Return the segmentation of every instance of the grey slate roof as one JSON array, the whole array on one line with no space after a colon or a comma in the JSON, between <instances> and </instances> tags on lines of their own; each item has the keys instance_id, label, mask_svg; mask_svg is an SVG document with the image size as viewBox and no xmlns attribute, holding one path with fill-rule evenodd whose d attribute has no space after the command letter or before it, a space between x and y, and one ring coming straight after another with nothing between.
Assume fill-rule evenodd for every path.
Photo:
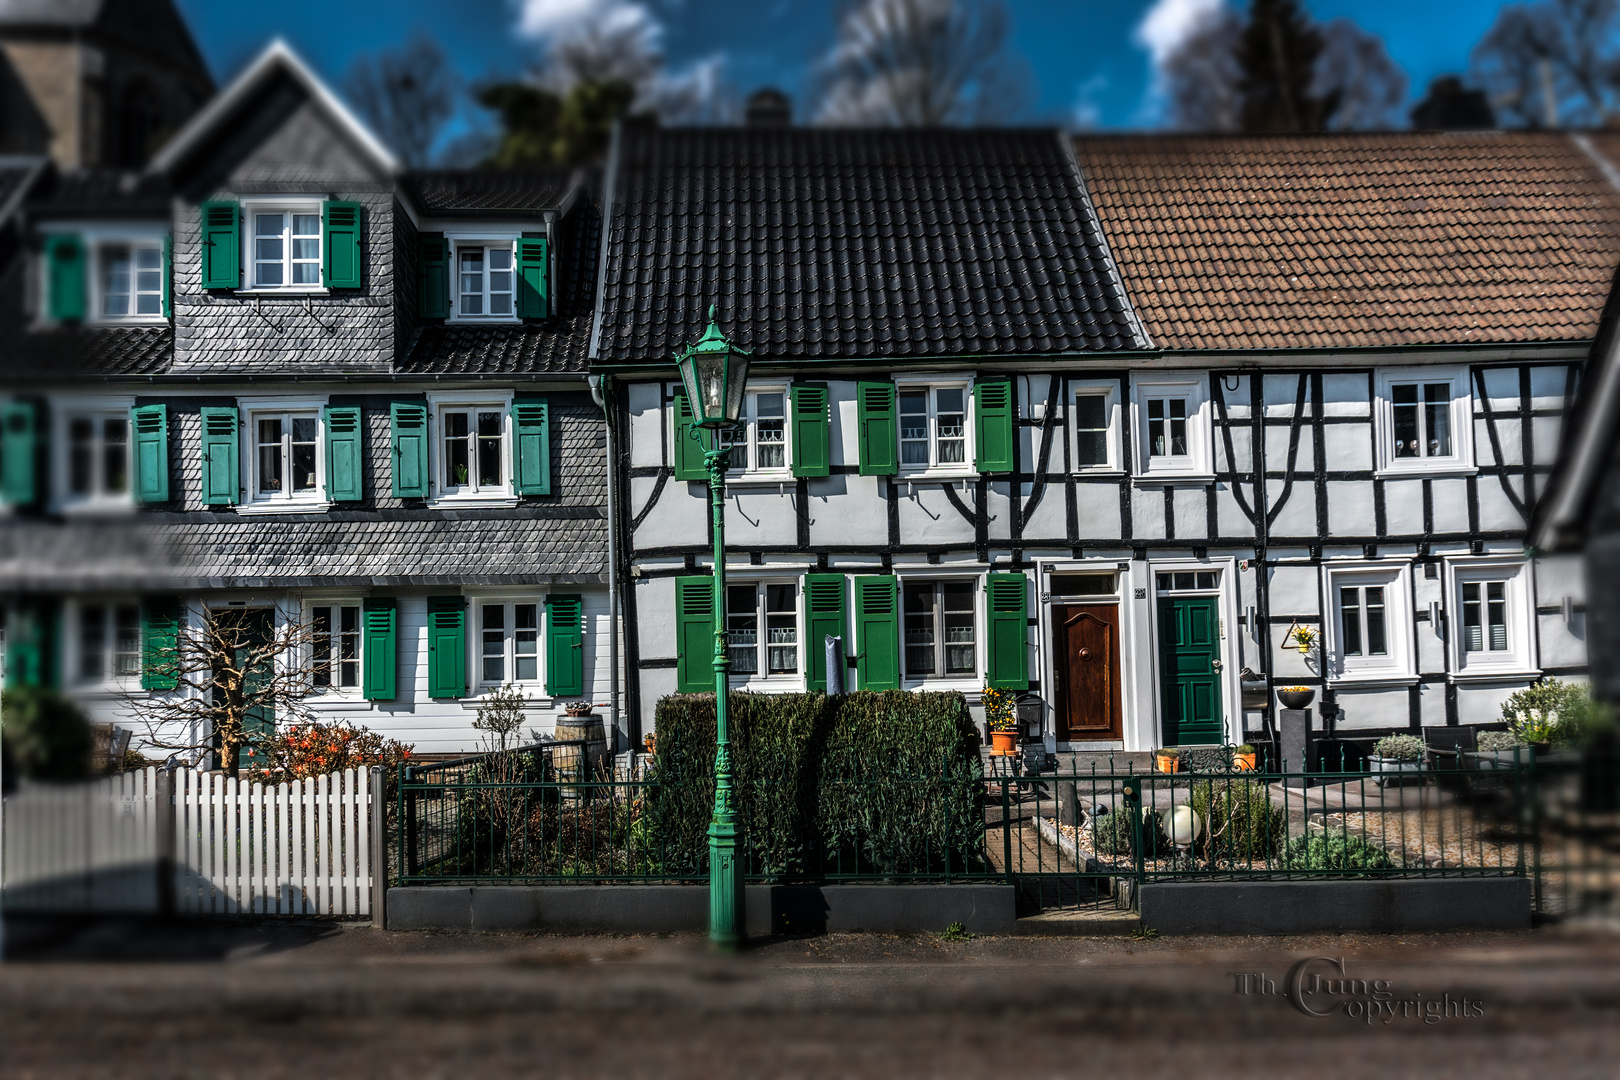
<instances>
[{"instance_id":1,"label":"grey slate roof","mask_svg":"<svg viewBox=\"0 0 1620 1080\"><path fill-rule=\"evenodd\" d=\"M606 581L606 521L594 508L534 510L485 511L256 516L232 514L139 515L133 520L110 519L57 522L20 518L0 522L0 590L21 592L94 589L142 591L189 588L407 587L416 586L582 584Z\"/></svg>"},{"instance_id":2,"label":"grey slate roof","mask_svg":"<svg viewBox=\"0 0 1620 1080\"><path fill-rule=\"evenodd\" d=\"M1052 130L634 129L623 131L609 217L607 281L596 356L608 364L662 359L701 332L707 304L718 303L722 325L759 358L859 359L1026 355L1143 347L1067 144Z\"/></svg>"},{"instance_id":3,"label":"grey slate roof","mask_svg":"<svg viewBox=\"0 0 1620 1080\"><path fill-rule=\"evenodd\" d=\"M428 170L413 172L402 178L402 187L420 211L433 215L462 213L511 212L535 212L559 207L571 190L581 182L579 170L559 169L464 170Z\"/></svg>"},{"instance_id":4,"label":"grey slate roof","mask_svg":"<svg viewBox=\"0 0 1620 1080\"><path fill-rule=\"evenodd\" d=\"M554 299L555 313L543 321L518 325L482 326L462 324L431 324L419 326L394 369L399 374L523 374L582 373L586 367L599 260L601 219L599 188L588 187L560 223L559 261Z\"/></svg>"},{"instance_id":5,"label":"grey slate roof","mask_svg":"<svg viewBox=\"0 0 1620 1080\"><path fill-rule=\"evenodd\" d=\"M166 177L118 169L84 169L63 173L53 170L29 197L29 216L45 220L79 218L151 219L167 225L171 217L170 190Z\"/></svg>"}]
</instances>

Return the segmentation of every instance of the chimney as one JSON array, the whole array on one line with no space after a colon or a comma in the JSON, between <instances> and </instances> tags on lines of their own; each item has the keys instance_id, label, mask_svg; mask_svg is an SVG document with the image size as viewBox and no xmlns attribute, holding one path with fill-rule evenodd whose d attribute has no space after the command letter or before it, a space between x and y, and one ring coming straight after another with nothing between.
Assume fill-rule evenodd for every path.
<instances>
[{"instance_id":1,"label":"chimney","mask_svg":"<svg viewBox=\"0 0 1620 1080\"><path fill-rule=\"evenodd\" d=\"M792 107L790 98L784 93L772 87L764 87L756 91L748 97L745 107L745 126L749 128L786 128L792 125Z\"/></svg>"}]
</instances>

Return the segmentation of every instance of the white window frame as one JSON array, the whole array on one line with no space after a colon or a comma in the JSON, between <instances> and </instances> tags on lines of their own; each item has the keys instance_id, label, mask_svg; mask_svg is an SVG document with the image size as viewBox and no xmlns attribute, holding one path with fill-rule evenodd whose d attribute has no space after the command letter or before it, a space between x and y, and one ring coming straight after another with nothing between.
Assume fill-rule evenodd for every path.
<instances>
[{"instance_id":1,"label":"white window frame","mask_svg":"<svg viewBox=\"0 0 1620 1080\"><path fill-rule=\"evenodd\" d=\"M64 655L63 673L69 686L82 690L120 692L138 687L142 672L143 639L144 623L139 599L131 596L77 597L67 605L67 617L63 635ZM86 678L80 671L86 652L83 647L84 613L87 607L101 607L110 617L103 627L101 651L103 658L101 675ZM134 651L126 654L134 657L133 671L120 677L116 672L117 642L117 610L122 607L133 608L136 614Z\"/></svg>"},{"instance_id":2,"label":"white window frame","mask_svg":"<svg viewBox=\"0 0 1620 1080\"><path fill-rule=\"evenodd\" d=\"M1206 374L1166 374L1133 377L1131 389L1134 440L1134 474L1139 481L1208 481L1214 479L1211 422L1211 405ZM1180 399L1186 402L1186 424L1187 454L1155 458L1149 454L1150 440L1148 425L1149 401L1158 399Z\"/></svg>"},{"instance_id":3,"label":"white window frame","mask_svg":"<svg viewBox=\"0 0 1620 1080\"><path fill-rule=\"evenodd\" d=\"M509 684L533 697L545 697L547 647L545 627L546 611L546 595L537 593L492 593L467 596L468 628L467 641L471 674L471 697L480 698ZM498 682L487 681L484 676L484 645L483 608L496 605L503 605L503 671L507 677ZM535 607L535 677L531 680L516 679L516 606L531 605Z\"/></svg>"},{"instance_id":4,"label":"white window frame","mask_svg":"<svg viewBox=\"0 0 1620 1080\"><path fill-rule=\"evenodd\" d=\"M330 509L325 480L325 398L238 398L238 405L243 418L239 436L242 479L247 496L236 508L238 513L257 513L318 512ZM279 417L289 420L283 435L284 448L283 476L288 483L291 478L291 418L296 414L313 415L316 426L315 448L316 482L313 491L298 494L285 489L282 494L261 494L259 490L258 420Z\"/></svg>"},{"instance_id":5,"label":"white window frame","mask_svg":"<svg viewBox=\"0 0 1620 1080\"><path fill-rule=\"evenodd\" d=\"M447 321L451 323L496 324L521 323L517 312L519 289L519 275L517 259L517 233L503 231L490 233L460 232L447 234L446 239L449 245L449 263L448 272L450 280L449 313ZM509 248L511 252L512 296L512 309L509 314L487 314L489 295L488 252L492 248ZM485 314L461 314L460 252L463 248L484 250L483 291Z\"/></svg>"},{"instance_id":6,"label":"white window frame","mask_svg":"<svg viewBox=\"0 0 1620 1080\"><path fill-rule=\"evenodd\" d=\"M902 687L908 689L957 689L976 691L982 688L987 668L988 622L985 609L986 576L982 573L963 572L961 568L941 568L935 572L920 572L897 569L897 596L900 676ZM968 582L972 590L974 639L974 672L970 674L946 674L942 672L924 676L911 676L906 656L906 621L905 590L908 582L935 585L953 582ZM936 666L944 667L944 650L948 644L937 631L935 640ZM942 615L936 615L936 629L942 631Z\"/></svg>"},{"instance_id":7,"label":"white window frame","mask_svg":"<svg viewBox=\"0 0 1620 1080\"><path fill-rule=\"evenodd\" d=\"M52 464L57 505L65 513L132 509L134 505L134 434L130 416L135 400L131 397L91 398L64 398L52 400L52 422L59 435L53 441ZM101 420L120 417L125 423L125 491L121 493L106 493L101 473L104 460ZM71 423L79 418L89 418L97 422L92 453L93 489L87 496L70 491L72 462Z\"/></svg>"},{"instance_id":8,"label":"white window frame","mask_svg":"<svg viewBox=\"0 0 1620 1080\"><path fill-rule=\"evenodd\" d=\"M1121 472L1122 453L1120 443L1120 405L1118 384L1112 381L1102 382L1070 380L1067 405L1069 417L1070 459L1072 473L1083 475L1116 474ZM1075 460L1079 429L1076 401L1079 396L1103 396L1106 424L1104 436L1106 460L1103 464L1081 465Z\"/></svg>"},{"instance_id":9,"label":"white window frame","mask_svg":"<svg viewBox=\"0 0 1620 1080\"><path fill-rule=\"evenodd\" d=\"M1377 396L1374 403L1377 451L1377 476L1389 476L1471 474L1477 471L1473 440L1474 410L1469 371L1465 365L1427 368L1380 368L1376 373ZM1395 455L1393 390L1396 385L1447 383L1450 387L1450 421L1453 453L1447 456L1402 458Z\"/></svg>"},{"instance_id":10,"label":"white window frame","mask_svg":"<svg viewBox=\"0 0 1620 1080\"><path fill-rule=\"evenodd\" d=\"M760 628L766 628L766 587L786 585L792 589L795 636L796 670L791 673L770 674L769 669L769 639L756 641L756 654L760 664L759 670L751 674L736 675L733 667L730 682L733 686L777 690L802 689L805 685L807 661L803 607L803 578L779 575L741 578L733 574L728 576L727 588L747 587L754 590L754 613ZM730 646L730 618L732 611L728 603L727 611L728 657Z\"/></svg>"},{"instance_id":11,"label":"white window frame","mask_svg":"<svg viewBox=\"0 0 1620 1080\"><path fill-rule=\"evenodd\" d=\"M737 431L743 437L732 445L746 447L748 467L740 470L728 465L728 483L737 480L785 481L793 479L792 408L791 392L787 385L766 384L747 388L743 409L744 422ZM758 399L759 394L781 394L783 403L783 465L778 468L757 468L758 452Z\"/></svg>"},{"instance_id":12,"label":"white window frame","mask_svg":"<svg viewBox=\"0 0 1620 1080\"><path fill-rule=\"evenodd\" d=\"M313 694L322 699L359 699L363 696L365 676L364 609L360 598L353 596L305 599L303 616L309 629L310 639L307 660ZM325 686L314 686L315 665L322 659L315 653L314 632L314 612L316 608L328 608L338 612L344 608L352 608L356 610L355 649L354 663L358 666L355 686L345 687L340 684L341 673L336 666L342 661L333 657L332 682ZM334 623L330 630L330 648L337 656L341 657L341 614L334 614Z\"/></svg>"},{"instance_id":13,"label":"white window frame","mask_svg":"<svg viewBox=\"0 0 1620 1080\"><path fill-rule=\"evenodd\" d=\"M446 504L491 507L517 505L512 471L513 421L512 412L513 392L509 390L494 391L457 391L428 395L430 420L430 504ZM445 413L461 410L498 410L502 413L501 484L487 488L477 486L470 468L468 485L450 485L447 481L448 462L444 447ZM476 420L469 426L476 439Z\"/></svg>"},{"instance_id":14,"label":"white window frame","mask_svg":"<svg viewBox=\"0 0 1620 1080\"><path fill-rule=\"evenodd\" d=\"M244 272L244 287L238 290L238 294L293 295L324 295L329 293L324 278L325 246L327 239L323 220L319 234L316 283L291 284L293 270L292 243L292 214L323 216L323 198L296 198L242 199L241 256ZM279 213L287 215L283 237L283 285L259 284L257 280L256 216L262 213Z\"/></svg>"},{"instance_id":15,"label":"white window frame","mask_svg":"<svg viewBox=\"0 0 1620 1080\"><path fill-rule=\"evenodd\" d=\"M1518 556L1476 556L1445 559L1446 628L1455 679L1539 676L1537 648L1534 582L1528 561ZM1507 649L1499 652L1467 652L1464 633L1463 588L1464 583L1499 581L1505 582Z\"/></svg>"},{"instance_id":16,"label":"white window frame","mask_svg":"<svg viewBox=\"0 0 1620 1080\"><path fill-rule=\"evenodd\" d=\"M1417 682L1413 620L1411 564L1406 562L1364 561L1333 562L1324 566L1327 617L1324 621L1323 655L1328 659L1327 678L1334 683ZM1341 587L1383 587L1384 593L1386 656L1344 656L1345 643L1342 622ZM1363 631L1363 648L1365 654L1366 636Z\"/></svg>"},{"instance_id":17,"label":"white window frame","mask_svg":"<svg viewBox=\"0 0 1620 1080\"><path fill-rule=\"evenodd\" d=\"M162 257L164 240L169 234L167 226L147 222L132 221L83 224L55 221L41 228L42 236L71 235L79 238L84 247L86 261L85 324L124 326L165 326L170 319L162 314L161 298L164 291ZM103 314L105 296L102 262L104 250L116 246L157 250L159 266L159 309L157 314L113 316ZM42 320L49 309L50 276L47 261L42 253L40 259L41 305L39 311ZM132 281L132 307L135 294Z\"/></svg>"},{"instance_id":18,"label":"white window frame","mask_svg":"<svg viewBox=\"0 0 1620 1080\"><path fill-rule=\"evenodd\" d=\"M939 477L950 478L976 477L976 439L973 389L975 381L970 377L929 374L896 376L895 417L897 442L898 474L901 478L913 479ZM925 465L907 464L903 461L903 423L899 398L903 393L927 390L928 411L927 415L929 463ZM938 420L938 390L957 390L963 392L963 462L940 464L938 460L939 443Z\"/></svg>"}]
</instances>

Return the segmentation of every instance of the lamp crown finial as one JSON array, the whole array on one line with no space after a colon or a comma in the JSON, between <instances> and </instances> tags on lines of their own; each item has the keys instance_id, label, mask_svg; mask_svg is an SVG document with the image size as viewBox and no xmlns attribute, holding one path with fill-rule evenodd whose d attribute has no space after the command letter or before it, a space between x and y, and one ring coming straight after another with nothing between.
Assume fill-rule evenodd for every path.
<instances>
[{"instance_id":1,"label":"lamp crown finial","mask_svg":"<svg viewBox=\"0 0 1620 1080\"><path fill-rule=\"evenodd\" d=\"M716 318L717 308L717 304L711 303L708 308L708 321L714 322Z\"/></svg>"}]
</instances>

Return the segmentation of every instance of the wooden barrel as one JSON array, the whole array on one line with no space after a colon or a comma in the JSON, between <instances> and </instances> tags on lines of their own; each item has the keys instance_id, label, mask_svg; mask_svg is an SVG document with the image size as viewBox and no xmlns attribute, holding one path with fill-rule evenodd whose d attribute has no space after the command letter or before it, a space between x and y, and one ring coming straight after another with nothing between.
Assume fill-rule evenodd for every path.
<instances>
[{"instance_id":1,"label":"wooden barrel","mask_svg":"<svg viewBox=\"0 0 1620 1080\"><path fill-rule=\"evenodd\" d=\"M606 761L608 753L604 724L600 716L592 714L584 717L562 716L557 719L553 735L558 742L572 745L558 745L552 752L552 763L558 780L569 784L593 781L602 763ZM566 788L564 794L577 798L589 790L582 788Z\"/></svg>"}]
</instances>

